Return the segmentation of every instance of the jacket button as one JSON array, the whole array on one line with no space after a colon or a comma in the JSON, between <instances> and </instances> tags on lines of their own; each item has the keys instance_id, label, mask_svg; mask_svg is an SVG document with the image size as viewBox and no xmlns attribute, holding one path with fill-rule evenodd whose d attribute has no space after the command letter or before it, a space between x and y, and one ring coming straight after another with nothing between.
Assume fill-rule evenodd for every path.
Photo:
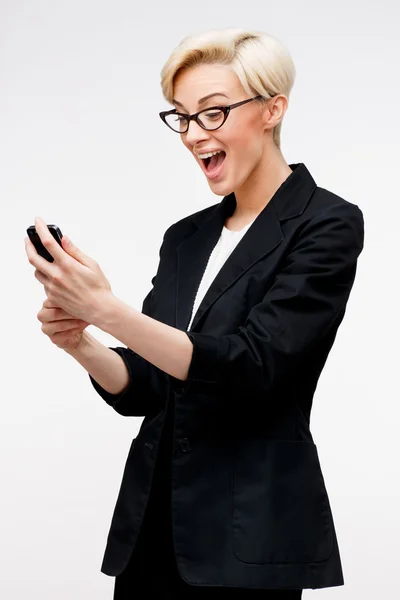
<instances>
[{"instance_id":1,"label":"jacket button","mask_svg":"<svg viewBox=\"0 0 400 600\"><path fill-rule=\"evenodd\" d=\"M179 441L180 446L181 450L184 452L188 452L191 450L191 446L190 442L188 438L184 438Z\"/></svg>"}]
</instances>

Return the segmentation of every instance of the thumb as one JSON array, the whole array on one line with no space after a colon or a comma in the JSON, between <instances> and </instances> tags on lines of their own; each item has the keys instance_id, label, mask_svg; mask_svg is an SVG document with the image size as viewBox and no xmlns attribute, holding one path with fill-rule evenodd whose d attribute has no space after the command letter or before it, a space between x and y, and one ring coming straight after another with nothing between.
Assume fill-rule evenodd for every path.
<instances>
[{"instance_id":1,"label":"thumb","mask_svg":"<svg viewBox=\"0 0 400 600\"><path fill-rule=\"evenodd\" d=\"M62 246L65 251L76 260L82 264L89 267L93 267L94 261L89 257L84 254L78 247L74 245L68 237L64 235L62 238Z\"/></svg>"}]
</instances>

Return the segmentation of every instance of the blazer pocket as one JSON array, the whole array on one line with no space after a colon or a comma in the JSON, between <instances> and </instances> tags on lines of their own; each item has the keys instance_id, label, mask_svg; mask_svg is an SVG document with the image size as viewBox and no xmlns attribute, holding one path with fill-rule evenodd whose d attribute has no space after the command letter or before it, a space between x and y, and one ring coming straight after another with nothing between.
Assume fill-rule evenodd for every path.
<instances>
[{"instance_id":1,"label":"blazer pocket","mask_svg":"<svg viewBox=\"0 0 400 600\"><path fill-rule=\"evenodd\" d=\"M315 443L299 441L261 440L246 442L236 462L233 477L233 549L237 558L246 563L302 563L324 561L332 551L333 541L330 506L321 471Z\"/></svg>"}]
</instances>

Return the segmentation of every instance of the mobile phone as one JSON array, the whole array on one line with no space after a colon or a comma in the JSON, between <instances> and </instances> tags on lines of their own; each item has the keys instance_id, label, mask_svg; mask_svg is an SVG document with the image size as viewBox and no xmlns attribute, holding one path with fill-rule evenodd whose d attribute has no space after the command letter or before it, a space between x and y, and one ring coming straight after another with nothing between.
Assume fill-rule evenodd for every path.
<instances>
[{"instance_id":1,"label":"mobile phone","mask_svg":"<svg viewBox=\"0 0 400 600\"><path fill-rule=\"evenodd\" d=\"M54 259L44 246L41 241L39 236L36 231L36 227L33 225L27 228L27 233L37 252L41 256L51 263ZM52 224L48 224L47 226L50 232L59 245L62 246L61 241L63 235L60 229L56 225Z\"/></svg>"}]
</instances>

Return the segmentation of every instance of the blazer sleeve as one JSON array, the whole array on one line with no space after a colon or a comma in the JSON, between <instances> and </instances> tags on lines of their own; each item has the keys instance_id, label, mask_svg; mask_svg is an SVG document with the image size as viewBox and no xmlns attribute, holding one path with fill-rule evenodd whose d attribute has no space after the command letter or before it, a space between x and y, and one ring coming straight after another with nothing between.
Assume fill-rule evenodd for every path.
<instances>
[{"instance_id":1,"label":"blazer sleeve","mask_svg":"<svg viewBox=\"0 0 400 600\"><path fill-rule=\"evenodd\" d=\"M241 391L265 394L283 378L288 376L301 358L315 347L331 328L340 323L355 278L357 259L362 250L364 242L364 224L363 213L356 204L347 203L332 206L312 218L297 235L273 283L261 301L252 308L244 324L234 333L222 336L186 331L193 344L193 352L187 382L196 381L222 384L232 392Z\"/></svg>"},{"instance_id":2,"label":"blazer sleeve","mask_svg":"<svg viewBox=\"0 0 400 600\"><path fill-rule=\"evenodd\" d=\"M118 394L112 394L107 391L89 374L90 381L97 392L115 411L124 416L148 416L156 413L162 408L165 389L168 382L168 375L128 347L109 347L121 356L127 367L130 378L129 384L124 391ZM151 316L152 297L157 274L151 280L152 288L143 301L141 313ZM167 233L166 231L159 252L160 259Z\"/></svg>"}]
</instances>

